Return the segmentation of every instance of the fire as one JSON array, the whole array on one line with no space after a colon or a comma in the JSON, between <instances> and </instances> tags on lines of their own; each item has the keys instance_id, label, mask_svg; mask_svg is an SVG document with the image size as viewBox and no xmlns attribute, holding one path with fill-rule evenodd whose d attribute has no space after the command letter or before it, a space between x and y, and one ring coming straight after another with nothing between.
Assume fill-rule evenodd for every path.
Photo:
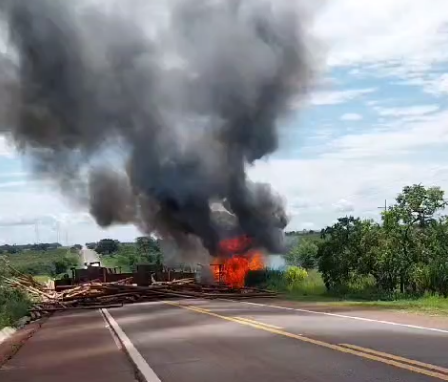
<instances>
[{"instance_id":1,"label":"fire","mask_svg":"<svg viewBox=\"0 0 448 382\"><path fill-rule=\"evenodd\" d=\"M225 283L227 285L233 288L244 288L245 280L247 273L251 270L260 270L264 268L263 254L257 250L249 250L251 242L250 238L243 236L237 238L224 240L220 244L221 250L224 254L217 263L212 264L212 270L216 281Z\"/></svg>"}]
</instances>

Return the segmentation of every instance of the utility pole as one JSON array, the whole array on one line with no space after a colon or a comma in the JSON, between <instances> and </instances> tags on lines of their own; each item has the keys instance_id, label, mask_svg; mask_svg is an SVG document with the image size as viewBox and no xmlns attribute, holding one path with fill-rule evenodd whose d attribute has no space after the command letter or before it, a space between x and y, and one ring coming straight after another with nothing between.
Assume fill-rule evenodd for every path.
<instances>
[{"instance_id":1,"label":"utility pole","mask_svg":"<svg viewBox=\"0 0 448 382\"><path fill-rule=\"evenodd\" d=\"M60 239L60 225L59 220L56 224L56 243L59 243Z\"/></svg>"},{"instance_id":2,"label":"utility pole","mask_svg":"<svg viewBox=\"0 0 448 382\"><path fill-rule=\"evenodd\" d=\"M376 208L380 209L383 209L385 213L387 210L387 201L385 198L384 202L384 206L378 207Z\"/></svg>"},{"instance_id":3,"label":"utility pole","mask_svg":"<svg viewBox=\"0 0 448 382\"><path fill-rule=\"evenodd\" d=\"M39 244L40 243L39 234L39 224L37 219L35 222L35 236L36 244Z\"/></svg>"}]
</instances>

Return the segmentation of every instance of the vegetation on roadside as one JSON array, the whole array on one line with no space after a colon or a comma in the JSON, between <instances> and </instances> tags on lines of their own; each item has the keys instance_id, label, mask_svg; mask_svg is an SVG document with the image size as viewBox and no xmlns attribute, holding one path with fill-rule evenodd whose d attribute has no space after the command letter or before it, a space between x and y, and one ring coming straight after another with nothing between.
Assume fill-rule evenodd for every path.
<instances>
[{"instance_id":1,"label":"vegetation on roadside","mask_svg":"<svg viewBox=\"0 0 448 382\"><path fill-rule=\"evenodd\" d=\"M18 253L8 254L3 255L8 261L10 265L20 272L34 276L47 276L56 277L61 274L69 272L70 268L78 266L79 262L79 255L65 248L58 248L44 251L24 250Z\"/></svg>"},{"instance_id":2,"label":"vegetation on roadside","mask_svg":"<svg viewBox=\"0 0 448 382\"><path fill-rule=\"evenodd\" d=\"M447 205L443 191L437 187L426 188L421 185L416 185L404 188L396 199L396 203L383 212L381 224L352 217L340 218L336 224L322 231L322 242L316 255L317 263L327 289L333 292L345 292L349 285L362 283L366 294L385 299L396 299L396 297L418 297L428 294L448 297L448 217L441 214Z\"/></svg>"},{"instance_id":3,"label":"vegetation on roadside","mask_svg":"<svg viewBox=\"0 0 448 382\"><path fill-rule=\"evenodd\" d=\"M31 303L25 294L12 288L4 282L4 277L8 277L9 275L6 265L6 260L4 256L0 260L0 329L7 326L13 326L17 320L24 316L28 313L31 306Z\"/></svg>"},{"instance_id":4,"label":"vegetation on roadside","mask_svg":"<svg viewBox=\"0 0 448 382\"><path fill-rule=\"evenodd\" d=\"M381 223L348 216L338 219L337 223L322 230L319 237L314 233L289 233L288 237L298 238L285 257L290 268L285 272L269 272L264 276L262 284L268 288L284 292L286 297L296 300L322 302L329 304L337 304L380 307L385 308L415 310L436 313L448 314L448 217L443 214L448 203L444 199L444 192L438 187L427 188L421 185L405 186L394 203L383 212ZM296 274L301 266L308 276L292 281L290 274L292 268Z\"/></svg>"},{"instance_id":5,"label":"vegetation on roadside","mask_svg":"<svg viewBox=\"0 0 448 382\"><path fill-rule=\"evenodd\" d=\"M101 260L104 266L114 268L116 267L121 268L121 272L131 272L135 270L137 264L162 264L163 256L158 241L150 237L143 236L137 238L135 243L121 243L115 240L109 239L104 239L97 243L95 247L95 250L102 255Z\"/></svg>"}]
</instances>

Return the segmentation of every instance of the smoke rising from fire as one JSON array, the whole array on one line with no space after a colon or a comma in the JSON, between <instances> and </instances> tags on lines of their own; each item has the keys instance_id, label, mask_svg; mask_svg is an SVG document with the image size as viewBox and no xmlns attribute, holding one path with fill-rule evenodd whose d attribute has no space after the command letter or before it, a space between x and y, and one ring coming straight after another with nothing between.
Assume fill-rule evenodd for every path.
<instances>
[{"instance_id":1,"label":"smoke rising from fire","mask_svg":"<svg viewBox=\"0 0 448 382\"><path fill-rule=\"evenodd\" d=\"M198 240L214 256L217 252L219 241L232 230L247 235L259 246L271 251L278 251L282 245L280 231L288 223L283 202L269 185L249 182L246 169L256 161L274 152L278 145L277 121L287 113L290 102L307 92L313 73L306 24L299 11L288 1L248 0L223 1L199 0L169 1L164 13L166 24L157 26L156 19L141 17L145 10L141 2L120 0L120 7L106 7L101 3L58 0L2 0L0 4L2 15L14 54L3 58L0 71L1 97L1 121L19 149L30 158L36 175L54 179L67 196L87 206L99 225L105 227L120 223L133 223L146 233L154 232L190 253ZM224 211L211 211L212 202L222 205L236 217L229 230L221 220L230 214Z\"/></svg>"}]
</instances>

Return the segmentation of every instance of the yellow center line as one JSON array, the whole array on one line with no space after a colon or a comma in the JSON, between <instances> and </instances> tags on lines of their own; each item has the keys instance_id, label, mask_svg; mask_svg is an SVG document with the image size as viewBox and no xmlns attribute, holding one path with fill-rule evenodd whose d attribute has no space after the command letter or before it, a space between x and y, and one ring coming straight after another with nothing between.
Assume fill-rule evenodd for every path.
<instances>
[{"instance_id":1,"label":"yellow center line","mask_svg":"<svg viewBox=\"0 0 448 382\"><path fill-rule=\"evenodd\" d=\"M446 368L422 362L415 360L409 359L391 354L383 352L378 351L371 349L349 344L340 344L340 346L346 347L368 353L388 358L407 363L425 368L442 372L448 374L448 369Z\"/></svg>"},{"instance_id":2,"label":"yellow center line","mask_svg":"<svg viewBox=\"0 0 448 382\"><path fill-rule=\"evenodd\" d=\"M245 321L251 323L253 323L259 325L263 325L263 326L275 329L282 329L281 327L265 323L250 319L243 317L233 317L236 319L241 321Z\"/></svg>"},{"instance_id":3,"label":"yellow center line","mask_svg":"<svg viewBox=\"0 0 448 382\"><path fill-rule=\"evenodd\" d=\"M170 302L165 302L166 304L203 314L251 327L298 340L344 353L354 355L366 359L379 362L385 364L409 371L439 379L444 381L448 381L448 375L439 372L428 370L408 364L402 363L392 359L383 358L378 355L366 353L366 350L362 351L356 350L351 348L333 344L310 338L300 335L269 327L252 322L246 321L231 317L225 316L197 307L182 305L178 303Z\"/></svg>"}]
</instances>

